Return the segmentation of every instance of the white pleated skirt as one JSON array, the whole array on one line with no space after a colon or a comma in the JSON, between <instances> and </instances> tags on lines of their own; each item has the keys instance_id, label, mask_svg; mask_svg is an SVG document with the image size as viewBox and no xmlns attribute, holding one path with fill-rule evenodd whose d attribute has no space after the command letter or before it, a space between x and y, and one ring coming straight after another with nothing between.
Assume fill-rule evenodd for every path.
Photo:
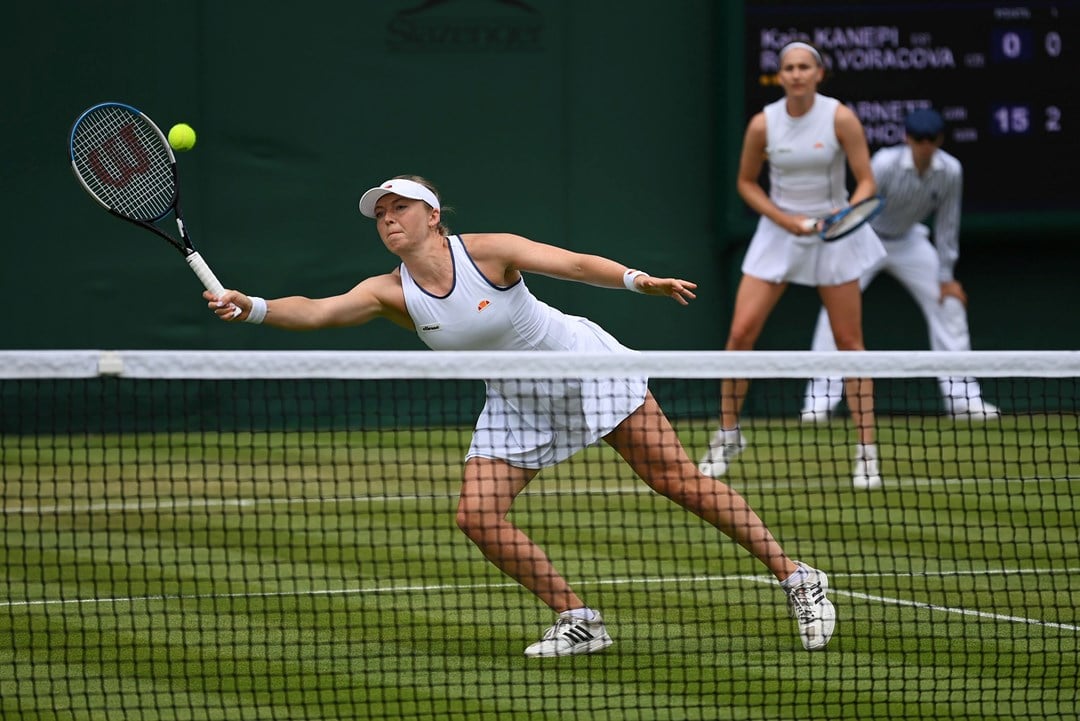
<instances>
[{"instance_id":1,"label":"white pleated skirt","mask_svg":"<svg viewBox=\"0 0 1080 721\"><path fill-rule=\"evenodd\" d=\"M538 380L534 379L488 381L486 403L477 423L466 459L477 457L503 460L516 467L538 469L555 465L587 447L597 443L643 404L648 389L646 377L631 378ZM632 352L596 324L584 318L578 318L572 351L607 353Z\"/></svg>"},{"instance_id":2,"label":"white pleated skirt","mask_svg":"<svg viewBox=\"0 0 1080 721\"><path fill-rule=\"evenodd\" d=\"M815 287L837 285L859 278L886 255L886 248L868 223L850 235L833 242L825 242L816 235L794 236L764 216L760 219L742 265L742 273L774 283L786 282Z\"/></svg>"}]
</instances>

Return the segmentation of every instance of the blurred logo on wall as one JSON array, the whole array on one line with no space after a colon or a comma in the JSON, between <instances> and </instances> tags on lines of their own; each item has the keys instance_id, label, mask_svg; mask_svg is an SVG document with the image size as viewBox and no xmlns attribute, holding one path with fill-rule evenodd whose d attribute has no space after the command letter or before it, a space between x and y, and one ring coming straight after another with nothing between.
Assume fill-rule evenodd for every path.
<instances>
[{"instance_id":1,"label":"blurred logo on wall","mask_svg":"<svg viewBox=\"0 0 1080 721\"><path fill-rule=\"evenodd\" d=\"M536 52L544 49L544 17L532 4L521 0L409 0L408 6L393 15L386 26L386 38L387 50L395 52L435 52L439 53L478 52Z\"/></svg>"}]
</instances>

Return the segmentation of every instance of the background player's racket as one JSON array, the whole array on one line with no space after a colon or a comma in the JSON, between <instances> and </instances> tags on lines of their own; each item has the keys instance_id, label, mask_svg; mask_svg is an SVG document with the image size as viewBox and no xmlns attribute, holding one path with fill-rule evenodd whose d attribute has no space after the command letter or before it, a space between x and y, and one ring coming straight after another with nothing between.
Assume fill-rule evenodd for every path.
<instances>
[{"instance_id":1,"label":"background player's racket","mask_svg":"<svg viewBox=\"0 0 1080 721\"><path fill-rule=\"evenodd\" d=\"M179 251L206 288L218 296L224 292L223 286L194 247L185 227L179 200L178 176L174 154L161 130L142 112L128 105L110 102L96 105L83 112L74 123L70 136L71 167L80 184L97 202L114 215L151 231L163 238ZM170 214L174 214L180 240L173 237L155 224ZM234 317L242 311L236 307Z\"/></svg>"},{"instance_id":2,"label":"background player's racket","mask_svg":"<svg viewBox=\"0 0 1080 721\"><path fill-rule=\"evenodd\" d=\"M820 238L828 242L835 241L850 234L875 217L884 208L884 200L881 196L875 195L843 209L827 217L815 219L810 218L804 221L807 230L818 228Z\"/></svg>"}]
</instances>

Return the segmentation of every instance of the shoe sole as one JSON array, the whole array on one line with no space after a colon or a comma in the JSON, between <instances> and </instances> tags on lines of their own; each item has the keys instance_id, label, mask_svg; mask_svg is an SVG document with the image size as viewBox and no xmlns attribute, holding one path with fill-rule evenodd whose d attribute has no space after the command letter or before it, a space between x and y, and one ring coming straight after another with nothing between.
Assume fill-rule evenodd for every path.
<instances>
[{"instance_id":1,"label":"shoe sole","mask_svg":"<svg viewBox=\"0 0 1080 721\"><path fill-rule=\"evenodd\" d=\"M831 418L831 414L829 412L805 411L800 414L800 422L807 425L820 424L826 424L830 422Z\"/></svg>"},{"instance_id":2,"label":"shoe sole","mask_svg":"<svg viewBox=\"0 0 1080 721\"><path fill-rule=\"evenodd\" d=\"M1000 414L986 413L962 413L950 415L952 420L958 422L971 422L976 423L987 422L991 422L1000 420Z\"/></svg>"},{"instance_id":3,"label":"shoe sole","mask_svg":"<svg viewBox=\"0 0 1080 721\"><path fill-rule=\"evenodd\" d=\"M530 652L526 648L525 656L531 658L549 658L588 654L599 652L609 647L613 644L613 640L609 635L605 635L587 642L575 645L563 652L559 653Z\"/></svg>"}]
</instances>

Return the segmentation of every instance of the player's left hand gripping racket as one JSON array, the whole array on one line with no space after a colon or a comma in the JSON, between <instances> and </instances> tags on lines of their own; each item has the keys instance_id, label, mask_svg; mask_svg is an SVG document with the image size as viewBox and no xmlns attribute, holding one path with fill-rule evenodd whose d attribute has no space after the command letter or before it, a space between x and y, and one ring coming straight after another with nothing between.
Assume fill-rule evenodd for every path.
<instances>
[{"instance_id":1,"label":"player's left hand gripping racket","mask_svg":"<svg viewBox=\"0 0 1080 721\"><path fill-rule=\"evenodd\" d=\"M835 213L824 218L809 218L803 221L807 230L817 230L820 238L827 242L835 241L847 236L878 215L884 207L884 198L879 195L875 195L842 209Z\"/></svg>"},{"instance_id":2,"label":"player's left hand gripping racket","mask_svg":"<svg viewBox=\"0 0 1080 721\"><path fill-rule=\"evenodd\" d=\"M216 295L224 293L223 286L194 247L185 227L179 199L178 173L174 154L161 130L142 112L126 104L110 102L96 105L83 112L74 123L70 136L71 167L80 184L97 202L114 215L151 231L163 238L179 251L206 288ZM174 214L180 240L173 237L155 224L170 214ZM239 315L241 308L235 308L234 315Z\"/></svg>"}]
</instances>

